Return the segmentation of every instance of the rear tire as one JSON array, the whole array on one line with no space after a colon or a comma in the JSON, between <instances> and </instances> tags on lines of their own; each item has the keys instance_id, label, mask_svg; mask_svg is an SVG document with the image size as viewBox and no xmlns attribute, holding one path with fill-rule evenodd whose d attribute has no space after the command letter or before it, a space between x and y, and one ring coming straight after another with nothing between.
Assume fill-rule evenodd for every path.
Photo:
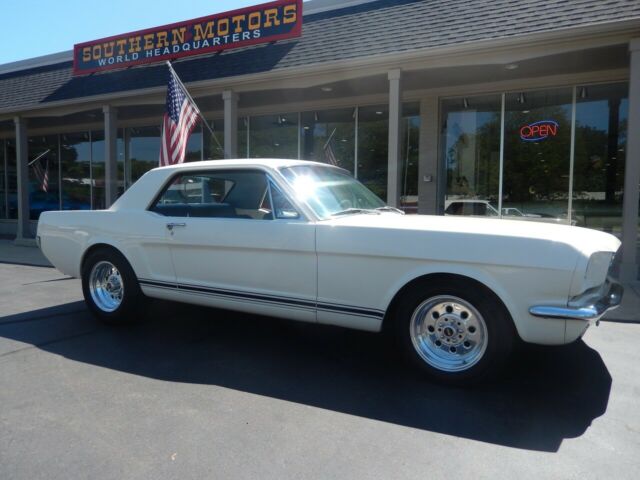
<instances>
[{"instance_id":1,"label":"rear tire","mask_svg":"<svg viewBox=\"0 0 640 480\"><path fill-rule=\"evenodd\" d=\"M402 296L396 310L394 329L396 338L407 360L430 378L443 383L461 386L473 385L497 375L505 365L512 352L517 335L510 315L496 295L481 284L468 280L451 277L444 279L421 281Z\"/></svg>"},{"instance_id":2,"label":"rear tire","mask_svg":"<svg viewBox=\"0 0 640 480\"><path fill-rule=\"evenodd\" d=\"M104 248L90 253L84 261L82 271L82 286L85 302L93 314L104 323L114 325L131 323L139 319L144 297L135 274L124 256L115 250Z\"/></svg>"}]
</instances>

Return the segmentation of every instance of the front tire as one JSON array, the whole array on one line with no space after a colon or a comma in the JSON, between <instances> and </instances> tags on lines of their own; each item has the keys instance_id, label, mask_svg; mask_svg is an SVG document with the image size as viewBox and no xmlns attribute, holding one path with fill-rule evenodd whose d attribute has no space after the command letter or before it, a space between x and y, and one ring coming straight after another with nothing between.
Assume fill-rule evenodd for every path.
<instances>
[{"instance_id":1,"label":"front tire","mask_svg":"<svg viewBox=\"0 0 640 480\"><path fill-rule=\"evenodd\" d=\"M517 335L509 314L495 294L480 284L469 280L451 278L420 282L407 291L400 300L395 321L395 335L408 361L436 381L462 386L475 384L498 374L510 356Z\"/></svg>"},{"instance_id":2,"label":"front tire","mask_svg":"<svg viewBox=\"0 0 640 480\"><path fill-rule=\"evenodd\" d=\"M125 258L117 251L104 248L90 253L83 263L82 274L82 288L86 304L94 315L103 322L109 324L123 324L130 323L138 319L139 308L144 298L133 270Z\"/></svg>"}]
</instances>

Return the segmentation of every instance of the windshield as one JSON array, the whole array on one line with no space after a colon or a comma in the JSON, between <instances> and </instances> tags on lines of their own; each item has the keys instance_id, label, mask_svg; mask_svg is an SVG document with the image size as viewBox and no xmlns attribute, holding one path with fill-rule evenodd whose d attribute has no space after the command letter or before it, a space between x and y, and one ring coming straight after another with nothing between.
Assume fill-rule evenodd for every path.
<instances>
[{"instance_id":1,"label":"windshield","mask_svg":"<svg viewBox=\"0 0 640 480\"><path fill-rule=\"evenodd\" d=\"M282 168L281 172L294 190L298 199L308 205L320 219L324 219L337 214L362 213L384 207L385 203L363 185L347 173L339 169L330 167L300 165L292 167Z\"/></svg>"}]
</instances>

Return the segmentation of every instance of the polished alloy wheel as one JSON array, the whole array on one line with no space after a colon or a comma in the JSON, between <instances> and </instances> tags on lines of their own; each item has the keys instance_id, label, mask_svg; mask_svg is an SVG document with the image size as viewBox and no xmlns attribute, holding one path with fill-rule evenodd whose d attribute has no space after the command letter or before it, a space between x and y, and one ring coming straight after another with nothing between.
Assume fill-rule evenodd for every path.
<instances>
[{"instance_id":1,"label":"polished alloy wheel","mask_svg":"<svg viewBox=\"0 0 640 480\"><path fill-rule=\"evenodd\" d=\"M483 357L487 346L488 336L487 328L483 318L476 308L468 302L458 297L442 295L429 298L418 306L412 316L410 324L410 335L415 350L426 363L439 370L449 372L459 372L469 369Z\"/></svg>"},{"instance_id":2,"label":"polished alloy wheel","mask_svg":"<svg viewBox=\"0 0 640 480\"><path fill-rule=\"evenodd\" d=\"M119 307L123 300L124 287L121 274L113 264L107 261L100 261L95 264L91 271L89 279L89 287L92 299L96 306L101 310L105 312L113 312Z\"/></svg>"}]
</instances>

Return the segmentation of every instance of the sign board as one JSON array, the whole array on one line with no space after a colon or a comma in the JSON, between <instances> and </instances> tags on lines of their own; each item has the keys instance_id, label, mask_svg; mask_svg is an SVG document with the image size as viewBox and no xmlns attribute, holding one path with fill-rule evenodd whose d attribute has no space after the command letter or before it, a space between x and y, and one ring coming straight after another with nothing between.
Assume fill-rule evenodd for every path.
<instances>
[{"instance_id":1,"label":"sign board","mask_svg":"<svg viewBox=\"0 0 640 480\"><path fill-rule=\"evenodd\" d=\"M550 137L554 137L557 135L559 124L552 120L542 120L520 127L520 136L523 141L532 142L536 142L544 140Z\"/></svg>"},{"instance_id":2,"label":"sign board","mask_svg":"<svg viewBox=\"0 0 640 480\"><path fill-rule=\"evenodd\" d=\"M302 0L279 0L277 1L154 28L123 34L74 45L74 75L80 75L107 70L124 68L145 63L158 62L188 56L297 37L301 36L302 24Z\"/></svg>"}]
</instances>

